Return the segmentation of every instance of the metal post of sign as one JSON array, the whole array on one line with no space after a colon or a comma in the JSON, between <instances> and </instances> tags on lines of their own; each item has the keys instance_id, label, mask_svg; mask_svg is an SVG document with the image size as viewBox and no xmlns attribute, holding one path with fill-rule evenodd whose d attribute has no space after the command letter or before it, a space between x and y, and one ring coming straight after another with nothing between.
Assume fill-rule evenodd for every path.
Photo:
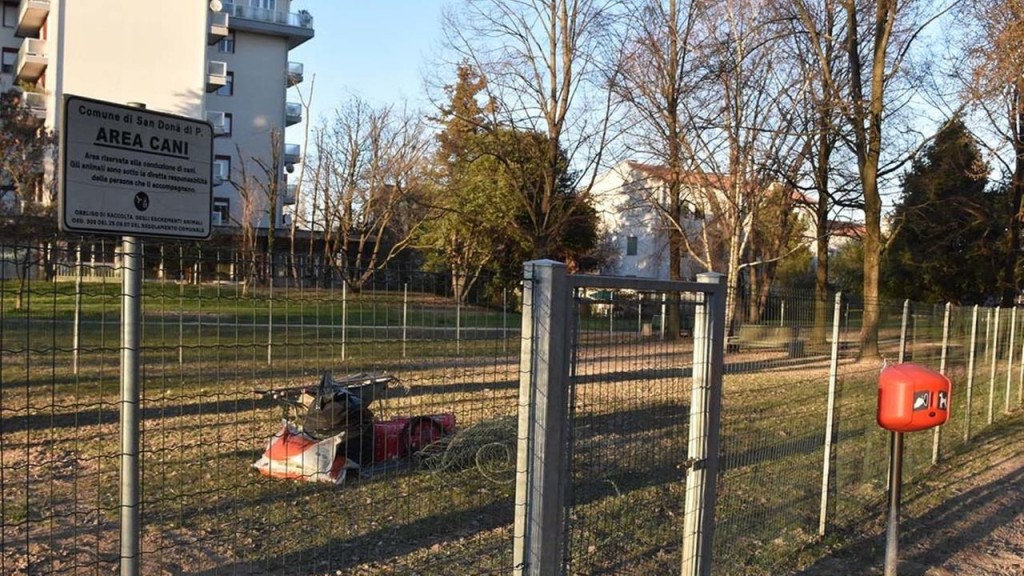
<instances>
[{"instance_id":1,"label":"metal post of sign","mask_svg":"<svg viewBox=\"0 0 1024 576\"><path fill-rule=\"evenodd\" d=\"M890 445L889 500L888 520L887 525L884 576L897 576L898 554L898 540L902 474L903 444L903 432L891 432Z\"/></svg>"},{"instance_id":2,"label":"metal post of sign","mask_svg":"<svg viewBox=\"0 0 1024 576\"><path fill-rule=\"evenodd\" d=\"M139 460L139 360L140 335L138 328L141 320L140 305L141 281L141 254L139 240L134 236L122 236L121 246L122 280L120 427L121 453L120 488L120 567L122 576L135 576L139 575L140 559ZM129 104L134 107L145 108L145 104Z\"/></svg>"},{"instance_id":3,"label":"metal post of sign","mask_svg":"<svg viewBox=\"0 0 1024 576\"><path fill-rule=\"evenodd\" d=\"M199 240L208 239L211 234L213 135L208 123L191 118L146 110L145 104L122 105L64 93L58 147L58 223L62 231L70 233L112 235L121 237L120 262L122 280L120 386L120 575L138 576L141 550L139 449L140 445L140 371L142 248L139 238L146 236ZM179 315L179 362L183 349L181 322Z\"/></svg>"}]
</instances>

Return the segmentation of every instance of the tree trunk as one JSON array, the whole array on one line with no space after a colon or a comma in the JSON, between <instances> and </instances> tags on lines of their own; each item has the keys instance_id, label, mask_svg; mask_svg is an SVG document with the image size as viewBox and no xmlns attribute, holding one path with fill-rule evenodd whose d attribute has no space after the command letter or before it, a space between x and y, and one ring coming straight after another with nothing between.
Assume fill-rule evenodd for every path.
<instances>
[{"instance_id":1,"label":"tree trunk","mask_svg":"<svg viewBox=\"0 0 1024 576\"><path fill-rule=\"evenodd\" d=\"M1024 103L1022 96L1024 81L1018 79L1013 88L1018 106L1010 112L1014 153L1015 153L1014 172L1011 179L1010 201L1006 225L1008 230L1004 264L1001 280L1001 305L1005 307L1014 306L1018 291L1016 270L1020 245L1021 219L1021 205L1024 198Z\"/></svg>"},{"instance_id":2,"label":"tree trunk","mask_svg":"<svg viewBox=\"0 0 1024 576\"><path fill-rule=\"evenodd\" d=\"M879 286L879 275L881 255L881 234L880 225L881 201L877 189L877 156L873 156L874 162L864 168L871 176L865 179L865 226L863 271L864 271L863 291L864 305L863 318L860 336L860 358L877 358L879 353L878 340L878 333L880 317Z\"/></svg>"}]
</instances>

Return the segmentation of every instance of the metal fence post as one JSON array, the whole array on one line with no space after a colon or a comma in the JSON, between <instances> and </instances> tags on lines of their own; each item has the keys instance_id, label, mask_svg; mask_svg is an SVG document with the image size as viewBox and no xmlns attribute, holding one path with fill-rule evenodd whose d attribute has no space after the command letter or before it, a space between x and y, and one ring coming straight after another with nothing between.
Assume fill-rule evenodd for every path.
<instances>
[{"instance_id":1,"label":"metal fence post","mask_svg":"<svg viewBox=\"0 0 1024 576\"><path fill-rule=\"evenodd\" d=\"M939 372L945 376L947 373L947 363L949 343L949 333L951 310L951 304L947 302L945 306L943 325L943 334ZM942 426L938 426L934 428L933 436L932 457L932 464L937 464L939 460L939 455L941 443L941 434Z\"/></svg>"},{"instance_id":2,"label":"metal fence post","mask_svg":"<svg viewBox=\"0 0 1024 576\"><path fill-rule=\"evenodd\" d=\"M900 341L899 350L898 362L901 363L905 362L907 341L907 330L910 306L910 300L908 299L904 301L901 325Z\"/></svg>"},{"instance_id":3,"label":"metal fence post","mask_svg":"<svg viewBox=\"0 0 1024 576\"><path fill-rule=\"evenodd\" d=\"M1000 308L996 307L994 312L995 316L991 342L992 350L991 358L990 375L987 420L988 425L992 424L994 420L994 406L995 384L999 345L999 328L1001 312Z\"/></svg>"},{"instance_id":4,"label":"metal fence post","mask_svg":"<svg viewBox=\"0 0 1024 576\"><path fill-rule=\"evenodd\" d=\"M1020 367L1019 367L1018 396L1018 404L1024 402L1024 338L1022 338L1022 344L1020 358L1021 356L1021 362L1019 362Z\"/></svg>"},{"instance_id":5,"label":"metal fence post","mask_svg":"<svg viewBox=\"0 0 1024 576\"><path fill-rule=\"evenodd\" d=\"M683 521L682 561L681 576L710 576L712 565L712 550L719 452L719 434L724 353L726 297L724 275L716 273L698 274L698 282L716 285L717 289L704 293L704 306L697 306L694 331L693 378L691 393L687 469Z\"/></svg>"},{"instance_id":6,"label":"metal fence post","mask_svg":"<svg viewBox=\"0 0 1024 576\"><path fill-rule=\"evenodd\" d=\"M79 375L80 355L81 315L83 285L82 287L83 275L82 246L83 237L79 237L79 243L76 250L76 257L75 292L73 326L73 353L72 362L73 374Z\"/></svg>"},{"instance_id":7,"label":"metal fence post","mask_svg":"<svg viewBox=\"0 0 1024 576\"><path fill-rule=\"evenodd\" d=\"M273 335L274 313L274 291L275 269L274 255L269 253L269 269L267 274L268 278L268 306L266 352L266 362L267 366L273 366Z\"/></svg>"},{"instance_id":8,"label":"metal fence post","mask_svg":"<svg viewBox=\"0 0 1024 576\"><path fill-rule=\"evenodd\" d=\"M967 383L967 392L965 414L965 421L964 442L970 441L971 417L972 406L973 400L973 388L976 357L976 344L978 327L979 305L973 306L972 323L968 364Z\"/></svg>"},{"instance_id":9,"label":"metal fence post","mask_svg":"<svg viewBox=\"0 0 1024 576\"><path fill-rule=\"evenodd\" d=\"M342 281L342 300L341 323L341 361L345 361L347 359L346 354L347 332L347 282L343 276Z\"/></svg>"},{"instance_id":10,"label":"metal fence post","mask_svg":"<svg viewBox=\"0 0 1024 576\"><path fill-rule=\"evenodd\" d=\"M513 573L517 576L550 576L560 573L562 566L565 502L568 479L567 445L568 431L569 326L572 318L565 265L547 259L524 263L522 338L518 416L518 432L513 550Z\"/></svg>"},{"instance_id":11,"label":"metal fence post","mask_svg":"<svg viewBox=\"0 0 1024 576\"><path fill-rule=\"evenodd\" d=\"M1007 374L1006 381L1005 400L1004 413L1009 415L1010 409L1010 404L1012 384L1012 375L1014 356L1016 328L1017 307L1011 308L1010 331L1008 349Z\"/></svg>"},{"instance_id":12,"label":"metal fence post","mask_svg":"<svg viewBox=\"0 0 1024 576\"><path fill-rule=\"evenodd\" d=\"M405 283L403 289L402 327L402 357L407 358L407 340L408 318L408 283Z\"/></svg>"},{"instance_id":13,"label":"metal fence post","mask_svg":"<svg viewBox=\"0 0 1024 576\"><path fill-rule=\"evenodd\" d=\"M841 305L842 293L836 293L835 300L833 321L831 355L829 377L824 451L819 528L819 535L824 536L826 531L829 490L831 471L832 448L834 436L834 426L835 398L837 381Z\"/></svg>"}]
</instances>

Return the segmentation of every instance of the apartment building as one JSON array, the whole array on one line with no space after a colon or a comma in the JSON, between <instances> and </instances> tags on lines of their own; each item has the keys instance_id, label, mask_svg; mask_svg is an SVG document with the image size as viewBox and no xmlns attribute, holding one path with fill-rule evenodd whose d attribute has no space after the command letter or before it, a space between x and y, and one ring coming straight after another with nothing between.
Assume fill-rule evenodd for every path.
<instances>
[{"instance_id":1,"label":"apartment building","mask_svg":"<svg viewBox=\"0 0 1024 576\"><path fill-rule=\"evenodd\" d=\"M61 103L64 93L120 103L140 102L152 109L211 121L215 134L213 225L221 227L235 226L245 218L264 229L274 217L277 229L288 225L295 195L286 177L303 157L298 145L288 143L284 137L286 127L302 121L302 108L295 97L289 102L289 89L303 81L303 64L289 61L289 51L314 37L313 18L306 10L293 10L297 0L143 0L0 0L3 9L0 30L0 91L20 87L26 92L22 102L52 130L61 126ZM275 167L279 181L276 206L269 206L269 187ZM271 140L277 140L281 147L274 153Z\"/></svg>"}]
</instances>

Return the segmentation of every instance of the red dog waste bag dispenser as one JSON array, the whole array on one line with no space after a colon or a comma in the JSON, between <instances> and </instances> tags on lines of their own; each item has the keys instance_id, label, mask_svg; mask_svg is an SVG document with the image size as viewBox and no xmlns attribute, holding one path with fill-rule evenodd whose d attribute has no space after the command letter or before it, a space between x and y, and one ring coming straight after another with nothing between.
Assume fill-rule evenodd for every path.
<instances>
[{"instance_id":1,"label":"red dog waste bag dispenser","mask_svg":"<svg viewBox=\"0 0 1024 576\"><path fill-rule=\"evenodd\" d=\"M951 384L947 377L926 367L914 364L905 363L890 366L883 369L879 378L879 388L877 422L882 427L893 432L909 432L927 429L943 424L947 421L949 412Z\"/></svg>"}]
</instances>

